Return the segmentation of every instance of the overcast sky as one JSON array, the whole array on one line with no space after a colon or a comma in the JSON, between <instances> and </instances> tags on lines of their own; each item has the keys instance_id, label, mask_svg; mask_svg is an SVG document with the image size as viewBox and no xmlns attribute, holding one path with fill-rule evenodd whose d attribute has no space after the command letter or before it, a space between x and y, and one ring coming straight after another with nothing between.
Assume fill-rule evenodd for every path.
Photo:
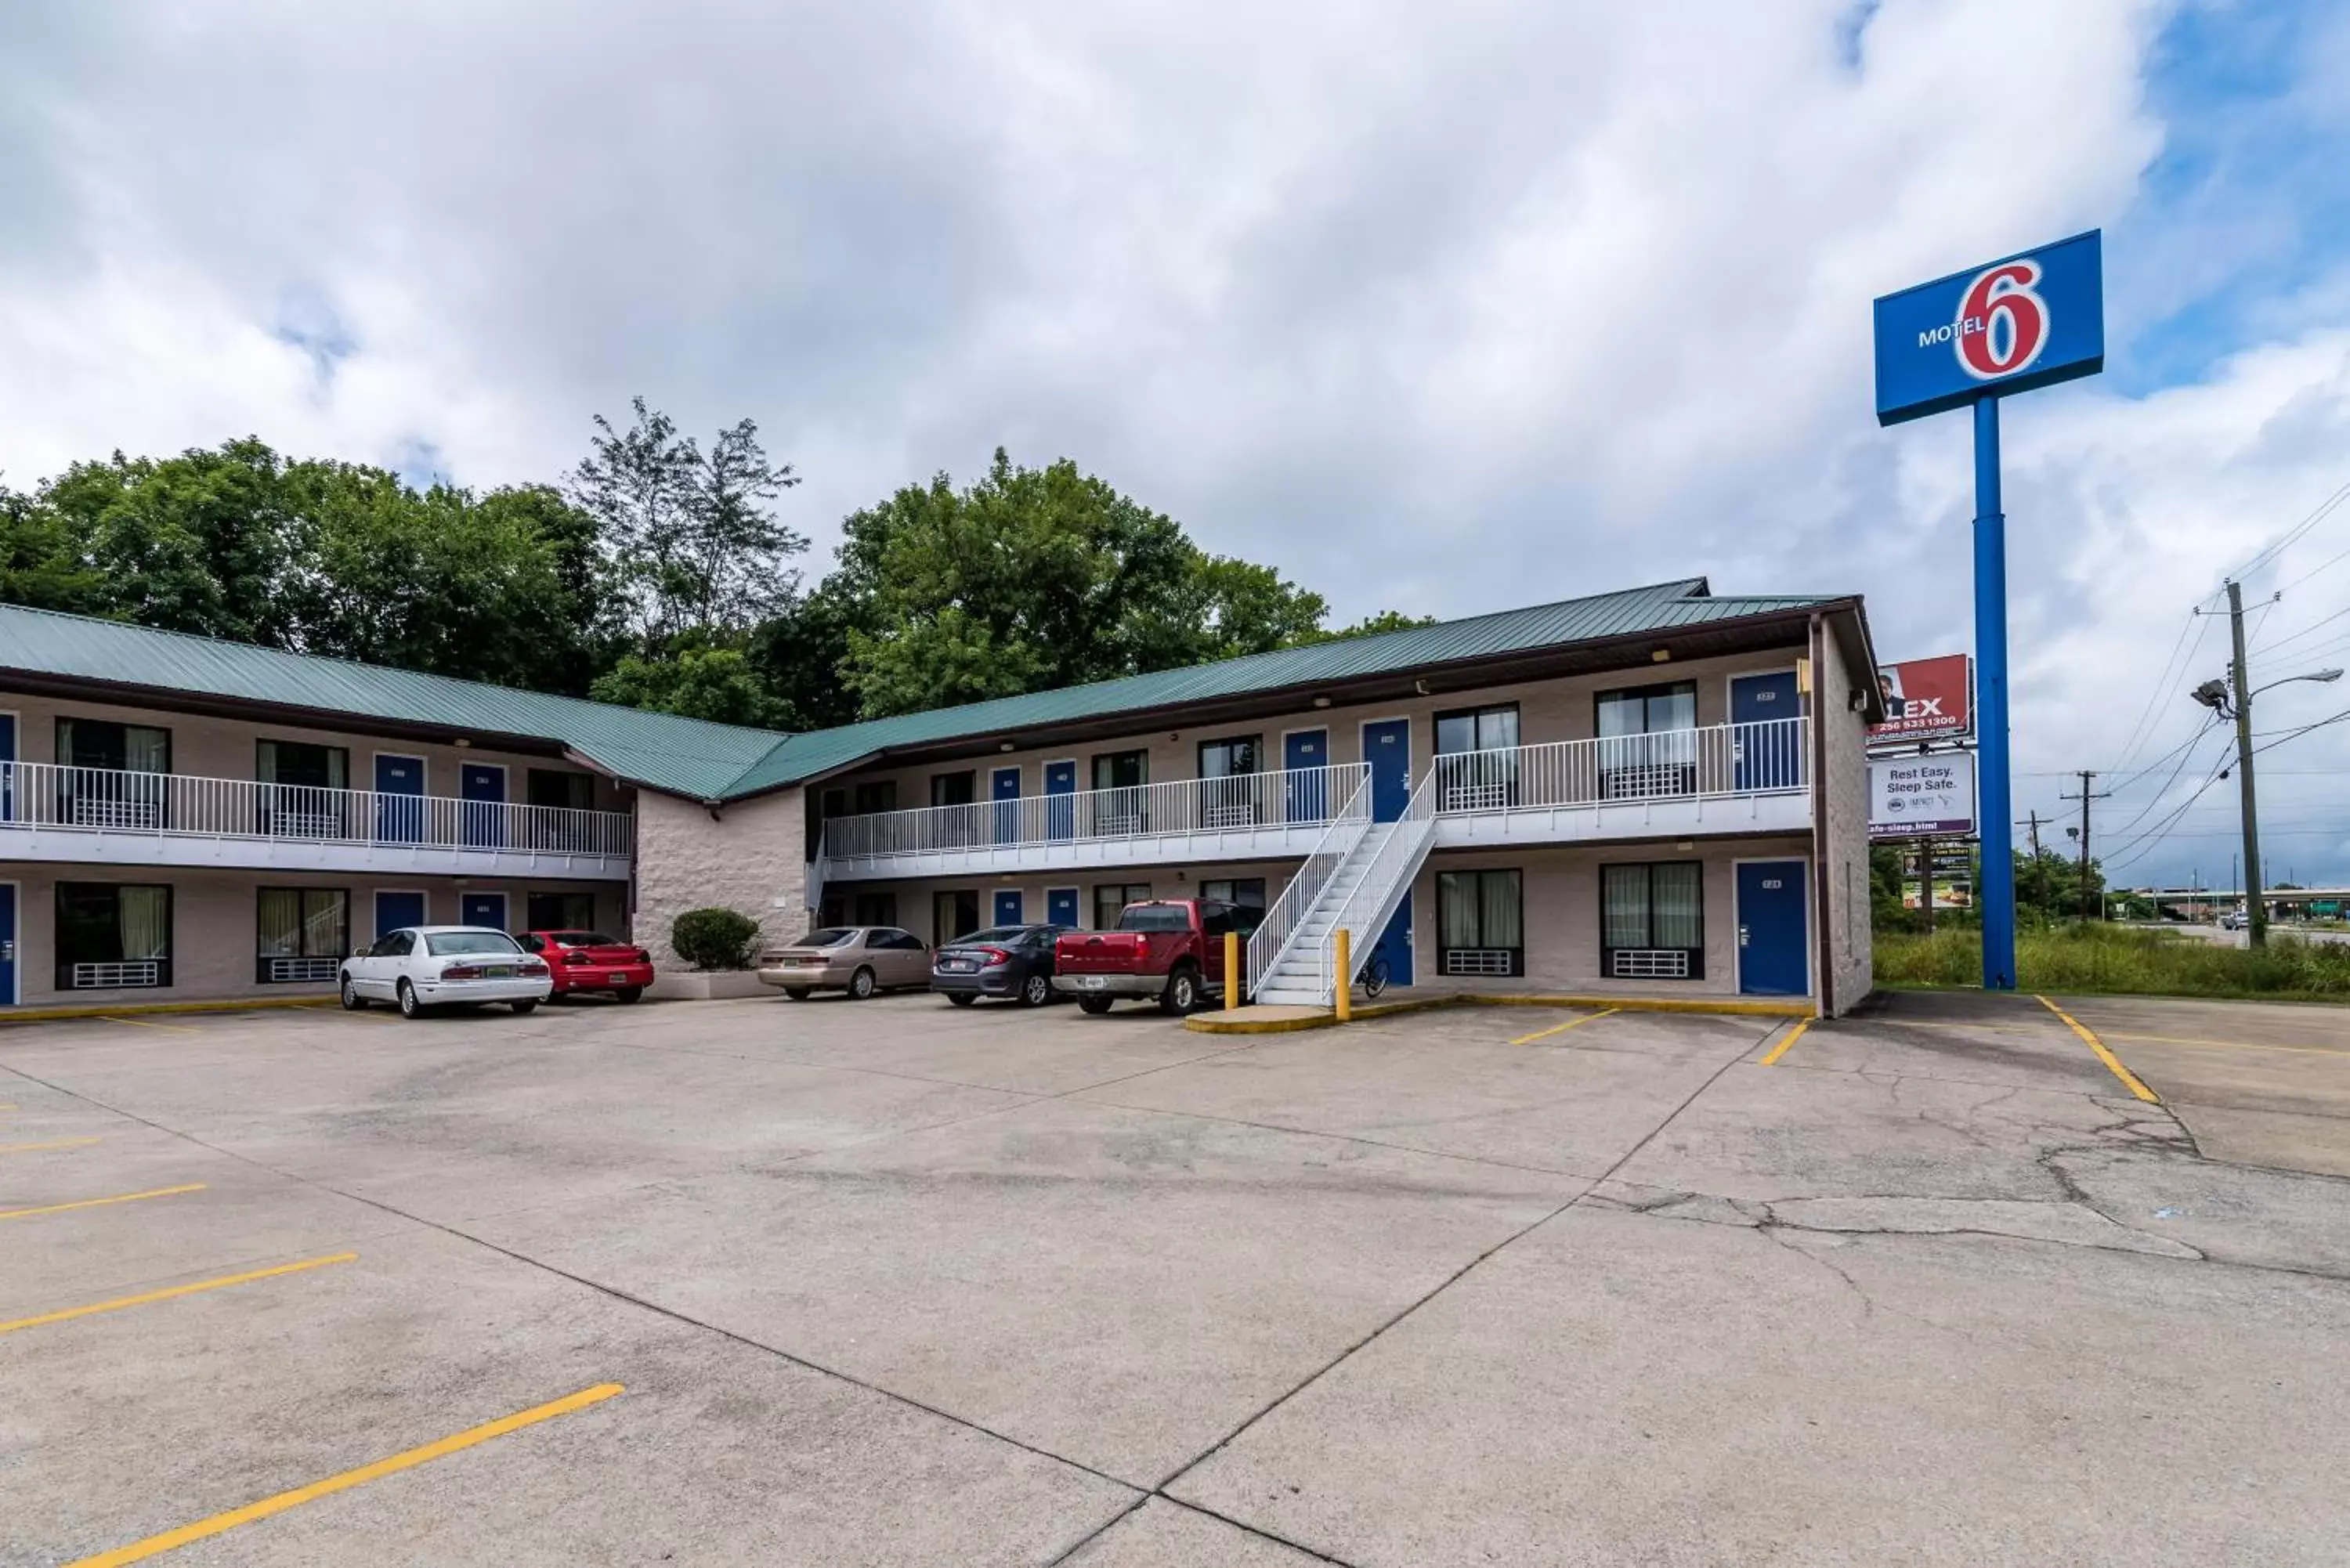
<instances>
[{"instance_id":1,"label":"overcast sky","mask_svg":"<svg viewBox=\"0 0 2350 1568\"><path fill-rule=\"evenodd\" d=\"M2225 625L2196 627L2188 609L2350 479L2350 8L2336 5L1787 0L1625 5L1543 0L807 5L11 1L0 17L0 473L23 487L80 456L171 451L241 435L475 485L556 477L635 392L703 431L748 414L807 481L785 504L824 556L842 513L940 470L969 478L1000 442L1031 463L1066 454L1224 551L1274 563L1353 618L1381 607L1456 616L1700 572L1721 591L1862 591L1888 659L1968 648L1970 479L1963 415L1880 431L1872 421L1867 305L1875 295L2088 227L2106 230L2109 373L2007 405L2019 810L2063 811L2061 769L2106 769L2097 832L2126 848L2222 766L2219 734L2171 758L2204 715L2182 693L2224 666ZM2350 661L2350 505L2255 571L2257 679ZM2350 722L2265 753L2271 874L2350 880ZM2214 784L2116 879L2228 876L2233 781ZM2284 687L2262 703L2259 728L2281 732L2350 708L2349 681Z\"/></svg>"}]
</instances>

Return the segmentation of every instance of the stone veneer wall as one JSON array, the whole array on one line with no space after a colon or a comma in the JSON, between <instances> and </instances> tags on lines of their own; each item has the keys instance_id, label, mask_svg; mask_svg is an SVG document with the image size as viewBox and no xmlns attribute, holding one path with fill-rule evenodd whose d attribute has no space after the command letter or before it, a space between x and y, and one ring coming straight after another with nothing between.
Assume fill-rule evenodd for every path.
<instances>
[{"instance_id":1,"label":"stone veneer wall","mask_svg":"<svg viewBox=\"0 0 2350 1568\"><path fill-rule=\"evenodd\" d=\"M806 828L802 791L795 788L723 805L715 821L704 805L644 789L637 793L637 887L632 937L652 953L658 968L684 968L670 944L671 927L679 913L707 906L732 908L761 924L763 940L788 940L800 934L806 923Z\"/></svg>"}]
</instances>

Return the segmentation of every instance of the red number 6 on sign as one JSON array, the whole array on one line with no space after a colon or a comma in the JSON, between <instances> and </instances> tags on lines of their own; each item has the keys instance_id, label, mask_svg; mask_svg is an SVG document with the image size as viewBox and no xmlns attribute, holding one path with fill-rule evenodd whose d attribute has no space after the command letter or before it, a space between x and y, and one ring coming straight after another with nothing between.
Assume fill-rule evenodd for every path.
<instances>
[{"instance_id":1,"label":"red number 6 on sign","mask_svg":"<svg viewBox=\"0 0 2350 1568\"><path fill-rule=\"evenodd\" d=\"M2038 263L2026 259L2006 263L1985 271L1972 280L1962 296L1953 335L1955 350L1960 366L1972 379L1986 380L2011 375L2031 365L2048 339L2049 315L2045 303L2033 287L2043 274Z\"/></svg>"}]
</instances>

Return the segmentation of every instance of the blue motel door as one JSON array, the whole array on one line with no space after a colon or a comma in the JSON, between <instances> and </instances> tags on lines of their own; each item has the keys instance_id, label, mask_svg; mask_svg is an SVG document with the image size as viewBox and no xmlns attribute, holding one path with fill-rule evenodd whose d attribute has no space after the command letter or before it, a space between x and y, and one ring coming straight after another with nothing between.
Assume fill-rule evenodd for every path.
<instances>
[{"instance_id":1,"label":"blue motel door","mask_svg":"<svg viewBox=\"0 0 2350 1568\"><path fill-rule=\"evenodd\" d=\"M1742 994L1798 997L1810 994L1804 864L1804 860L1742 862L1736 867L1736 914L1738 932L1738 976Z\"/></svg>"},{"instance_id":2,"label":"blue motel door","mask_svg":"<svg viewBox=\"0 0 2350 1568\"><path fill-rule=\"evenodd\" d=\"M1327 732L1318 730L1289 733L1284 743L1284 767L1291 775L1288 790L1286 820L1293 823L1315 823L1326 820L1330 808L1327 774L1319 771L1328 766Z\"/></svg>"},{"instance_id":3,"label":"blue motel door","mask_svg":"<svg viewBox=\"0 0 2350 1568\"><path fill-rule=\"evenodd\" d=\"M1409 720L1399 719L1365 724L1361 730L1365 759L1370 768L1371 815L1374 822L1399 821L1411 794Z\"/></svg>"},{"instance_id":4,"label":"blue motel door","mask_svg":"<svg viewBox=\"0 0 2350 1568\"><path fill-rule=\"evenodd\" d=\"M992 776L991 793L993 803L993 842L1000 844L1018 843L1020 835L1020 819L1021 770L1015 767L995 769Z\"/></svg>"},{"instance_id":5,"label":"blue motel door","mask_svg":"<svg viewBox=\"0 0 2350 1568\"><path fill-rule=\"evenodd\" d=\"M376 756L374 787L378 797L376 836L379 841L395 843L421 843L424 836L424 761L417 756L380 753Z\"/></svg>"},{"instance_id":6,"label":"blue motel door","mask_svg":"<svg viewBox=\"0 0 2350 1568\"><path fill-rule=\"evenodd\" d=\"M1047 893L1046 919L1048 923L1075 929L1078 922L1078 894L1076 888L1050 888Z\"/></svg>"},{"instance_id":7,"label":"blue motel door","mask_svg":"<svg viewBox=\"0 0 2350 1568\"><path fill-rule=\"evenodd\" d=\"M469 847L503 847L505 843L505 769L494 764L462 763L460 780L463 818L463 843Z\"/></svg>"},{"instance_id":8,"label":"blue motel door","mask_svg":"<svg viewBox=\"0 0 2350 1568\"><path fill-rule=\"evenodd\" d=\"M1046 815L1047 837L1057 840L1072 838L1075 829L1075 803L1073 797L1076 789L1076 765L1074 760L1045 763L1044 773L1044 792L1047 798Z\"/></svg>"},{"instance_id":9,"label":"blue motel door","mask_svg":"<svg viewBox=\"0 0 2350 1568\"><path fill-rule=\"evenodd\" d=\"M1412 929L1412 896L1407 891L1394 916L1375 944L1372 955L1362 972L1367 975L1370 963L1384 962L1387 967L1388 986L1411 986L1414 982Z\"/></svg>"},{"instance_id":10,"label":"blue motel door","mask_svg":"<svg viewBox=\"0 0 2350 1568\"><path fill-rule=\"evenodd\" d=\"M426 898L421 891L377 891L374 899L375 934L380 937L392 930L426 924Z\"/></svg>"},{"instance_id":11,"label":"blue motel door","mask_svg":"<svg viewBox=\"0 0 2350 1568\"><path fill-rule=\"evenodd\" d=\"M1024 923L1024 897L1020 889L997 889L993 897L993 924L999 926L1013 926Z\"/></svg>"},{"instance_id":12,"label":"blue motel door","mask_svg":"<svg viewBox=\"0 0 2350 1568\"><path fill-rule=\"evenodd\" d=\"M1802 715L1796 672L1784 670L1733 678L1730 685L1731 724L1756 727L1734 730L1734 787L1741 792L1795 788L1803 782L1801 726L1770 722L1794 719Z\"/></svg>"}]
</instances>

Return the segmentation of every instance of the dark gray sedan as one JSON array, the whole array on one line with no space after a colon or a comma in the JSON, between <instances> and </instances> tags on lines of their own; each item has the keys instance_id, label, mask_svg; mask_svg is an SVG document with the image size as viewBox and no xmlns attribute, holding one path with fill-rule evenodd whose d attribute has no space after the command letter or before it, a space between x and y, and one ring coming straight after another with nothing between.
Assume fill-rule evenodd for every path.
<instances>
[{"instance_id":1,"label":"dark gray sedan","mask_svg":"<svg viewBox=\"0 0 2350 1568\"><path fill-rule=\"evenodd\" d=\"M932 955L931 987L958 1006L969 1006L983 996L1016 1000L1024 1005L1038 1006L1055 999L1052 984L1055 938L1069 927L1049 924L993 927L940 945Z\"/></svg>"}]
</instances>

